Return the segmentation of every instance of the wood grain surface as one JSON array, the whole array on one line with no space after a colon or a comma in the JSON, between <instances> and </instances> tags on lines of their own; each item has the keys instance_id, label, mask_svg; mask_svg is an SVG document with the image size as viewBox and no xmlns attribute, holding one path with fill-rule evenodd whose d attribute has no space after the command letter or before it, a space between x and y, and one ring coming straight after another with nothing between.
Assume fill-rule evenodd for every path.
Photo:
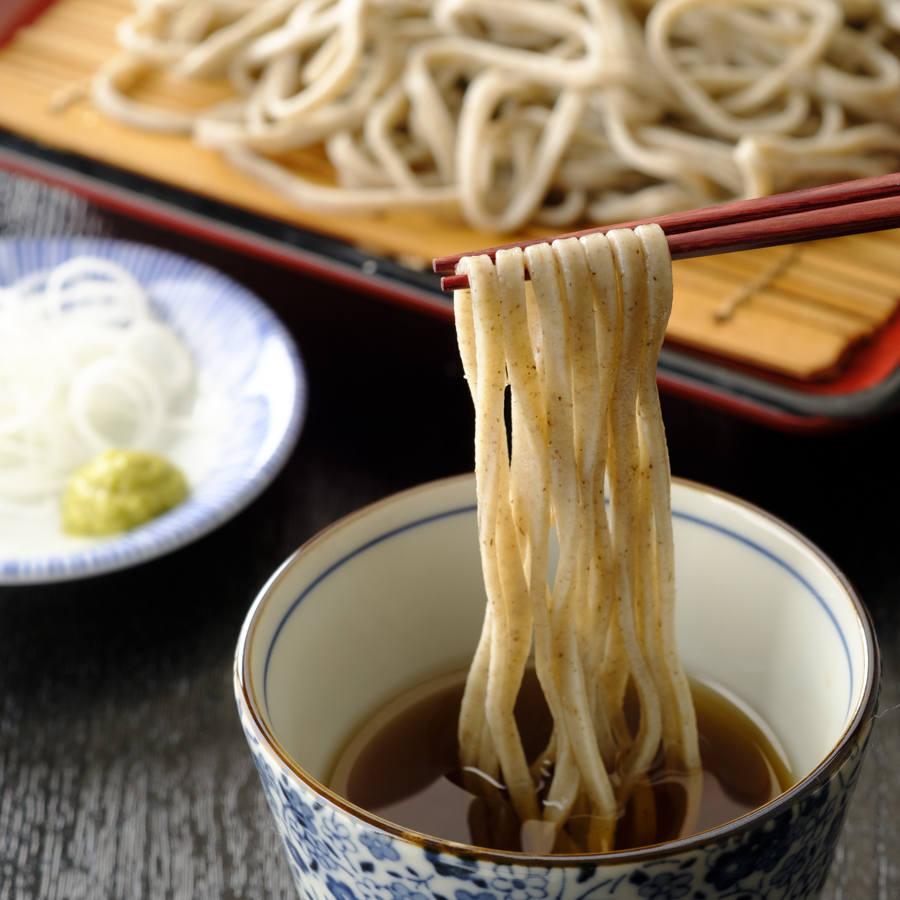
<instances>
[{"instance_id":1,"label":"wood grain surface","mask_svg":"<svg viewBox=\"0 0 900 900\"><path fill-rule=\"evenodd\" d=\"M94 70L117 53L115 25L134 8L130 0L55 0L33 23L21 29L0 52L0 126L45 145L72 152L260 214L334 236L414 268L426 268L434 257L500 244L519 237L546 237L553 229L533 227L516 236L478 232L455 220L412 212L377 215L324 215L295 208L272 190L231 169L217 153L196 147L187 136L138 131L107 119L91 106L85 91ZM900 302L900 272L893 261L900 256L900 234L889 232L866 241L867 254L860 256L858 237L808 245L803 264L792 264L778 277L766 278L768 264L781 250L731 254L714 262L689 260L677 263L675 305L667 336L672 341L800 380L826 379L836 374L854 346L874 335L891 318ZM175 109L200 109L229 95L231 89L222 81L177 81L151 74L135 84L131 92L137 99ZM334 183L333 173L320 145L282 156L284 164L318 183ZM716 319L716 313L738 290L759 281L727 320ZM889 282L870 283L871 271L887 273ZM826 288L832 278L840 290Z\"/></svg>"},{"instance_id":2,"label":"wood grain surface","mask_svg":"<svg viewBox=\"0 0 900 900\"><path fill-rule=\"evenodd\" d=\"M276 310L298 341L309 371L311 407L306 428L283 472L258 500L222 528L180 551L134 569L69 584L0 589L0 900L104 900L108 898L292 900L296 893L239 724L231 683L233 655L241 623L255 594L284 557L319 529L363 504L422 481L466 471L472 467L472 413L450 324L373 302L273 267L98 211L65 193L0 173L0 236L70 233L120 236L183 252L225 271L255 291ZM825 900L900 900L900 708L900 638L900 416L839 436L812 439L776 434L683 401L662 398L674 472L738 494L772 511L813 539L849 574L871 609L884 656L883 716L876 722L870 750L824 894Z\"/></svg>"}]
</instances>

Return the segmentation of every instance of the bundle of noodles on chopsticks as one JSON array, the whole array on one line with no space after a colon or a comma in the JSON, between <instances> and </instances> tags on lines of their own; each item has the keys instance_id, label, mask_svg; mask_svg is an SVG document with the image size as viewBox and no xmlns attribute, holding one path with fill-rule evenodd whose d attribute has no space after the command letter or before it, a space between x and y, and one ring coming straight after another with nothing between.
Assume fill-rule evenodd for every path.
<instances>
[{"instance_id":1,"label":"bundle of noodles on chopsticks","mask_svg":"<svg viewBox=\"0 0 900 900\"><path fill-rule=\"evenodd\" d=\"M571 852L612 850L617 818L631 799L637 823L652 843L653 795L646 778L661 745L668 771L682 774L687 795L682 833L689 834L702 780L693 704L674 640L675 583L668 458L654 375L673 296L670 257L663 232L655 225L497 252L496 265L486 256L464 258L457 270L467 272L471 289L457 292L455 300L459 346L476 409L476 464L479 538L489 607L469 675L459 723L461 762L470 789L483 792L502 780L521 826L521 843L524 850ZM533 647L535 669L555 723L551 743L532 768L526 760L512 710ZM623 703L628 689L637 695L640 725L635 729L626 719ZM547 580L552 526L560 546L553 582ZM511 396L511 452L503 412L507 385ZM523 277L527 263L533 291Z\"/></svg>"},{"instance_id":2,"label":"bundle of noodles on chopsticks","mask_svg":"<svg viewBox=\"0 0 900 900\"><path fill-rule=\"evenodd\" d=\"M473 228L510 231L532 222L558 227L583 219L604 223L649 218L672 211L894 171L900 166L900 5L897 0L433 0L135 0L137 8L116 30L123 52L98 70L91 89L94 102L105 113L135 127L192 134L197 143L221 151L231 164L306 210L342 214L401 209L459 212ZM189 113L137 98L142 77L155 73L177 80L227 78L233 90L232 101ZM337 184L291 164L290 151L322 143Z\"/></svg>"}]
</instances>

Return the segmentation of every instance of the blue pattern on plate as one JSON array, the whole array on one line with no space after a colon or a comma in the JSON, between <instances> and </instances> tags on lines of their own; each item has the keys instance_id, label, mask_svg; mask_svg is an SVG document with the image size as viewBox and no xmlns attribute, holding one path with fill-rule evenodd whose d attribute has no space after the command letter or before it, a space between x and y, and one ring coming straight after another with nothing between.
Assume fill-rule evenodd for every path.
<instances>
[{"instance_id":1,"label":"blue pattern on plate","mask_svg":"<svg viewBox=\"0 0 900 900\"><path fill-rule=\"evenodd\" d=\"M135 565L177 549L216 528L249 504L272 480L286 461L299 436L307 406L307 389L302 363L292 338L274 314L256 296L220 272L176 254L148 246L109 239L79 238L0 240L0 286L6 286L32 271L51 268L76 255L90 255L110 259L127 268L148 292L152 309L173 327L192 352L198 371L214 381L230 409L229 427L217 445L218 463L182 504L163 516L118 537L50 557L39 553L0 561L0 583L46 582L84 577Z\"/></svg>"}]
</instances>

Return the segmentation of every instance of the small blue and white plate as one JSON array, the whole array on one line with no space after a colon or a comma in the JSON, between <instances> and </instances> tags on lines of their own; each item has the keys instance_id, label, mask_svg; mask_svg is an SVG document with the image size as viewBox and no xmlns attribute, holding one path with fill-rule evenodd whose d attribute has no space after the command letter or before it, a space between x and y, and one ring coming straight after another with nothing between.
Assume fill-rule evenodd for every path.
<instances>
[{"instance_id":1,"label":"small blue and white plate","mask_svg":"<svg viewBox=\"0 0 900 900\"><path fill-rule=\"evenodd\" d=\"M134 530L106 538L75 538L63 534L58 511L24 517L13 508L0 505L0 584L8 585L72 580L129 567L166 554L210 532L248 505L272 480L286 461L299 436L308 403L305 374L296 346L281 322L257 297L218 271L170 252L122 241L88 238L0 239L0 286L5 286L32 272L53 267L74 256L87 255L111 259L130 271L147 291L155 313L174 328L193 355L197 371L196 407L205 418L205 426L185 434L165 454L184 471L192 491L187 499L171 511Z\"/></svg>"}]
</instances>

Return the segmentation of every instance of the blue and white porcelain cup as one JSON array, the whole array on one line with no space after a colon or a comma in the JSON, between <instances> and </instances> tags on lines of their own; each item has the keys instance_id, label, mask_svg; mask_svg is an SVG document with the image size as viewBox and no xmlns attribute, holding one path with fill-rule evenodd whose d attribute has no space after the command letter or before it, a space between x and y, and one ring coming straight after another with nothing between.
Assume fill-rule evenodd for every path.
<instances>
[{"instance_id":1,"label":"blue and white porcelain cup","mask_svg":"<svg viewBox=\"0 0 900 900\"><path fill-rule=\"evenodd\" d=\"M484 850L407 831L350 804L322 785L340 748L370 713L411 686L467 665L478 638L485 602L478 551L473 476L464 476L418 487L357 512L323 531L285 562L257 597L244 624L236 653L235 688L243 726L286 849L299 895L306 900L707 900L714 898L812 899L820 894L859 771L877 703L880 663L873 627L861 601L836 567L802 536L755 507L707 488L679 481L673 485L679 646L687 672L738 698L772 728L798 780L794 787L757 811L699 835L642 849L587 856L544 856Z\"/></svg>"}]
</instances>

